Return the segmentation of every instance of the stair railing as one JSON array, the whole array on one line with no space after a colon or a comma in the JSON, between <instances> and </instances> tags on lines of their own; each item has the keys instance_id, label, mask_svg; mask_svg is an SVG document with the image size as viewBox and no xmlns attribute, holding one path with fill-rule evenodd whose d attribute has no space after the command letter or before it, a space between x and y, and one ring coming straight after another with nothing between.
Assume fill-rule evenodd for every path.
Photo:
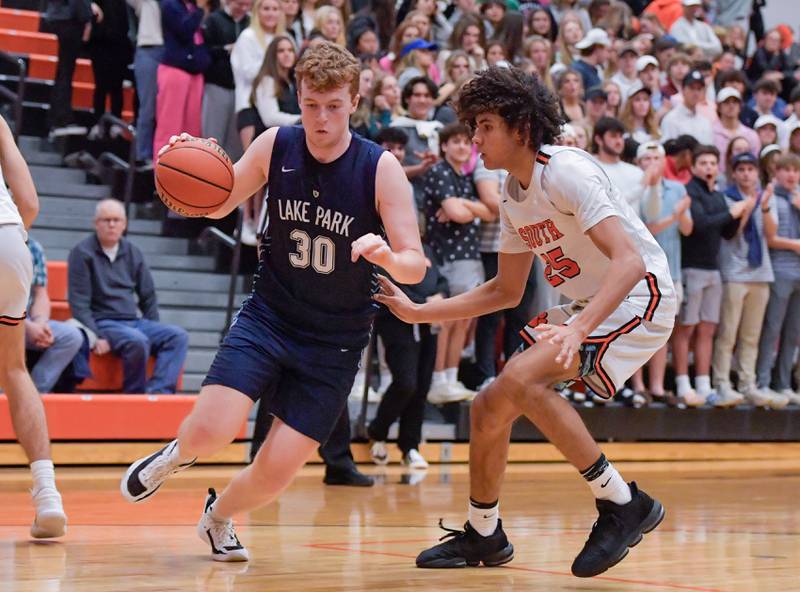
<instances>
[{"instance_id":1,"label":"stair railing","mask_svg":"<svg viewBox=\"0 0 800 592\"><path fill-rule=\"evenodd\" d=\"M134 125L119 118L110 113L105 113L101 117L98 123L103 127L107 136L110 129L114 124L123 129L125 139L129 140L129 150L127 163L119 159L115 162L126 171L126 175L123 198L126 217L130 218L130 205L132 200L135 172L136 174L136 144L137 132Z\"/></svg>"},{"instance_id":2,"label":"stair railing","mask_svg":"<svg viewBox=\"0 0 800 592\"><path fill-rule=\"evenodd\" d=\"M225 324L220 341L222 341L229 330L233 314L236 286L239 272L241 257L241 235L243 220L243 212L241 208L237 208L237 217L234 235L230 236L215 227L208 227L204 229L198 237L198 242L207 244L210 242L216 242L232 250L232 258L230 266L228 294L226 310L226 317Z\"/></svg>"},{"instance_id":3,"label":"stair railing","mask_svg":"<svg viewBox=\"0 0 800 592\"><path fill-rule=\"evenodd\" d=\"M4 97L13 103L14 121L14 126L13 135L16 143L22 130L23 118L23 104L27 74L27 67L25 62L22 58L14 56L4 51L0 51L0 59L17 67L18 73L18 79L16 92L12 91L6 87L0 86L0 96Z\"/></svg>"}]
</instances>

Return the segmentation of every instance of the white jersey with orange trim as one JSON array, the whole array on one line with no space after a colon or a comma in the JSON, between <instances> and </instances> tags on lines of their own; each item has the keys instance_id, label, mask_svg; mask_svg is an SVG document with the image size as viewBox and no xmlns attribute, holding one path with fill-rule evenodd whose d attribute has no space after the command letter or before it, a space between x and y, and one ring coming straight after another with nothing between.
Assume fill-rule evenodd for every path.
<instances>
[{"instance_id":1,"label":"white jersey with orange trim","mask_svg":"<svg viewBox=\"0 0 800 592\"><path fill-rule=\"evenodd\" d=\"M508 253L534 252L544 262L546 280L567 297L584 304L595 295L608 274L611 262L585 233L607 217L616 216L644 259L647 276L635 286L625 300L641 319L669 328L673 327L677 310L676 296L665 254L654 238L599 165L588 153L576 148L543 145L537 155L532 177L526 189L522 189L517 179L509 175L505 183L500 211L501 225L501 252Z\"/></svg>"},{"instance_id":2,"label":"white jersey with orange trim","mask_svg":"<svg viewBox=\"0 0 800 592\"><path fill-rule=\"evenodd\" d=\"M16 224L23 225L23 221L19 213L18 209L11 196L8 190L3 176L2 169L0 169L0 225L9 224Z\"/></svg>"}]
</instances>

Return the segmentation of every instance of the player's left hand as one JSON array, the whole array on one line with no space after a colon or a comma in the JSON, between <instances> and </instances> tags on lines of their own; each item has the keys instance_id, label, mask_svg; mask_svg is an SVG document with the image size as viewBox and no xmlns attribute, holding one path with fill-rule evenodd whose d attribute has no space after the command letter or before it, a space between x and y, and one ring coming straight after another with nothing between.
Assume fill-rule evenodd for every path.
<instances>
[{"instance_id":1,"label":"player's left hand","mask_svg":"<svg viewBox=\"0 0 800 592\"><path fill-rule=\"evenodd\" d=\"M379 292L373 296L374 300L386 306L398 319L411 324L419 322L417 318L418 306L409 299L407 295L394 284L386 277L378 274Z\"/></svg>"},{"instance_id":2,"label":"player's left hand","mask_svg":"<svg viewBox=\"0 0 800 592\"><path fill-rule=\"evenodd\" d=\"M372 233L368 233L353 241L351 252L351 261L354 263L361 257L368 261L385 269L390 264L393 254L390 247L382 237Z\"/></svg>"},{"instance_id":3,"label":"player's left hand","mask_svg":"<svg viewBox=\"0 0 800 592\"><path fill-rule=\"evenodd\" d=\"M555 359L556 364L563 364L563 369L568 369L575 358L579 353L581 345L588 335L571 325L561 325L541 324L533 329L540 335L538 341L547 341L552 344L561 346L560 350Z\"/></svg>"}]
</instances>

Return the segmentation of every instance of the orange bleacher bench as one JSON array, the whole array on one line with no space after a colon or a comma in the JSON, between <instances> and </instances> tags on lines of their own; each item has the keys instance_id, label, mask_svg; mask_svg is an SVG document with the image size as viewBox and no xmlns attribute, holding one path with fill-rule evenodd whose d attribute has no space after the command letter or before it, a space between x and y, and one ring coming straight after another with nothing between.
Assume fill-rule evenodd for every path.
<instances>
[{"instance_id":1,"label":"orange bleacher bench","mask_svg":"<svg viewBox=\"0 0 800 592\"><path fill-rule=\"evenodd\" d=\"M89 362L93 377L85 380L79 385L78 390L82 392L118 392L122 390L123 376L122 360L110 353L100 357L91 352ZM67 298L67 291L68 273L66 261L48 261L47 265L48 283L48 292L51 302L51 319L64 321L72 317ZM147 376L152 376L155 360L152 356L148 363ZM177 390L182 390L182 372L177 385Z\"/></svg>"},{"instance_id":2,"label":"orange bleacher bench","mask_svg":"<svg viewBox=\"0 0 800 592\"><path fill-rule=\"evenodd\" d=\"M76 389L81 392L121 392L123 385L123 366L120 358L112 354L100 356L90 353L89 364L93 377L85 379ZM147 376L151 378L155 364L155 358L150 356L147 367ZM177 382L176 390L182 390L182 371Z\"/></svg>"},{"instance_id":3,"label":"orange bleacher bench","mask_svg":"<svg viewBox=\"0 0 800 592\"><path fill-rule=\"evenodd\" d=\"M28 77L43 80L54 80L57 67L57 57L33 53L29 55L28 72ZM94 84L93 71L91 67L91 60L83 58L79 58L76 62L75 72L73 78L73 83L87 83Z\"/></svg>"},{"instance_id":4,"label":"orange bleacher bench","mask_svg":"<svg viewBox=\"0 0 800 592\"><path fill-rule=\"evenodd\" d=\"M41 54L51 56L56 56L58 52L58 41L56 36L52 34L27 31L22 31L10 29L0 29L0 49L10 52L29 54Z\"/></svg>"},{"instance_id":5,"label":"orange bleacher bench","mask_svg":"<svg viewBox=\"0 0 800 592\"><path fill-rule=\"evenodd\" d=\"M30 32L39 32L40 26L40 13L36 11L25 10L4 8L0 8L0 29L6 29Z\"/></svg>"},{"instance_id":6,"label":"orange bleacher bench","mask_svg":"<svg viewBox=\"0 0 800 592\"><path fill-rule=\"evenodd\" d=\"M188 415L197 397L189 395L42 395L51 440L149 440L174 438L181 421ZM0 440L16 440L12 427L6 395L0 395ZM236 437L241 439L246 437L246 423Z\"/></svg>"}]
</instances>

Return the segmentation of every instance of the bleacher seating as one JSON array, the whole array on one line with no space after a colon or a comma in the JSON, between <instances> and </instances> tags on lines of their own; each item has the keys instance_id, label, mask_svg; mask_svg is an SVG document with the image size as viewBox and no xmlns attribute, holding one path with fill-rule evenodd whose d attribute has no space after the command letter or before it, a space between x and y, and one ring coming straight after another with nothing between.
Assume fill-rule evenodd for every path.
<instances>
[{"instance_id":1,"label":"bleacher seating","mask_svg":"<svg viewBox=\"0 0 800 592\"><path fill-rule=\"evenodd\" d=\"M0 8L0 50L22 57L27 63L27 89L24 103L26 114L45 114L48 107L50 91L56 72L58 45L57 37L53 34L41 32L41 17L38 11L7 8ZM73 80L73 108L79 112L78 118L82 119L81 114L87 114L91 111L94 88L94 80L90 59L78 59ZM123 90L123 120L132 121L134 109L134 89L128 84ZM12 90L17 81L16 73L11 65L3 65L0 71L0 84L8 85ZM29 117L24 132L43 131L38 127L31 127L31 118ZM46 118L33 118L33 122L46 120Z\"/></svg>"},{"instance_id":2,"label":"bleacher seating","mask_svg":"<svg viewBox=\"0 0 800 592\"><path fill-rule=\"evenodd\" d=\"M52 440L127 440L170 439L174 437L182 420L187 416L197 397L186 395L42 395L47 417L49 434ZM15 439L6 396L0 394L0 441ZM244 423L237 438L244 438L246 425Z\"/></svg>"}]
</instances>

